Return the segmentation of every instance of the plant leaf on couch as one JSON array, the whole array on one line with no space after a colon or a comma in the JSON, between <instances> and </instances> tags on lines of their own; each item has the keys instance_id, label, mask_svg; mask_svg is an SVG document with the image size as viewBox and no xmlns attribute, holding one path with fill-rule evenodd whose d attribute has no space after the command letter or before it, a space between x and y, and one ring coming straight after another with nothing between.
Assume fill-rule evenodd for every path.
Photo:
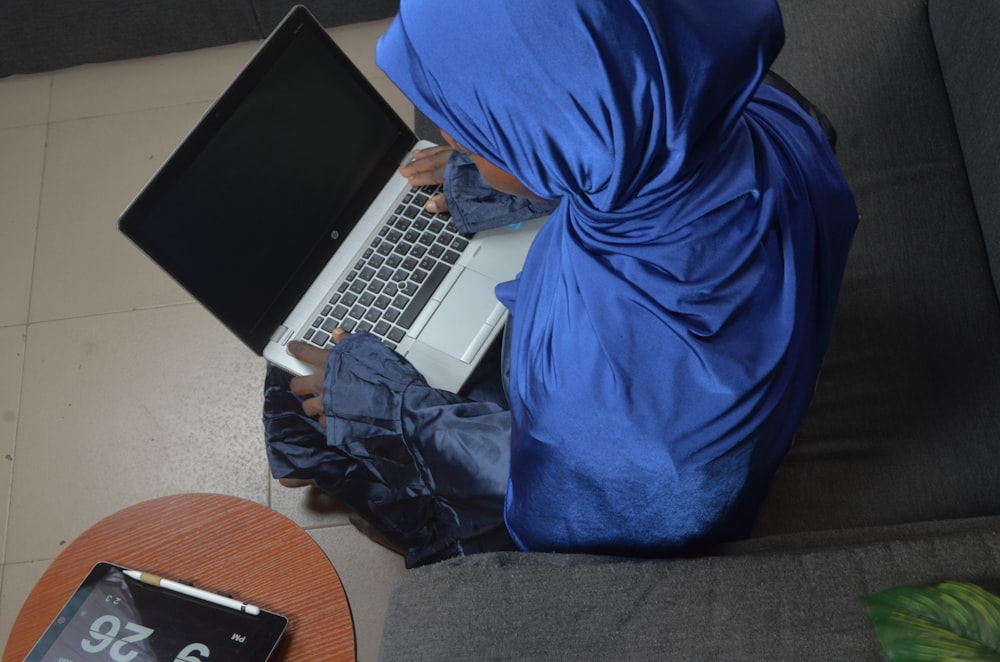
<instances>
[{"instance_id":1,"label":"plant leaf on couch","mask_svg":"<svg viewBox=\"0 0 1000 662\"><path fill-rule=\"evenodd\" d=\"M1000 660L1000 598L973 584L960 582L946 582L934 587L901 586L861 597L880 644L890 660Z\"/></svg>"}]
</instances>

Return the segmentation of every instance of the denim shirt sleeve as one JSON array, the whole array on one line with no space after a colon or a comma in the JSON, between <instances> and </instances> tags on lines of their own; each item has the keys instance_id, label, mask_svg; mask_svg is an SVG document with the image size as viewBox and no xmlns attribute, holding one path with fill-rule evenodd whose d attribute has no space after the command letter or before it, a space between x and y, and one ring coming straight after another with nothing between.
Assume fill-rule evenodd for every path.
<instances>
[{"instance_id":1,"label":"denim shirt sleeve","mask_svg":"<svg viewBox=\"0 0 1000 662\"><path fill-rule=\"evenodd\" d=\"M444 182L444 191L449 210L459 230L464 233L469 234L506 225L513 225L549 214L558 206L558 201L534 201L500 192L493 188L483 179L474 163L465 155L455 150L451 155L445 167Z\"/></svg>"},{"instance_id":2,"label":"denim shirt sleeve","mask_svg":"<svg viewBox=\"0 0 1000 662\"><path fill-rule=\"evenodd\" d=\"M511 414L498 403L473 401L456 394L431 388L413 366L370 334L353 334L330 351L324 387L325 430L302 413L300 400L288 391L287 374L271 366L265 391L264 422L269 460L273 476L313 479L319 487L344 501L393 542L408 549L406 560L408 568L459 555L514 548L502 518L509 466Z\"/></svg>"}]
</instances>

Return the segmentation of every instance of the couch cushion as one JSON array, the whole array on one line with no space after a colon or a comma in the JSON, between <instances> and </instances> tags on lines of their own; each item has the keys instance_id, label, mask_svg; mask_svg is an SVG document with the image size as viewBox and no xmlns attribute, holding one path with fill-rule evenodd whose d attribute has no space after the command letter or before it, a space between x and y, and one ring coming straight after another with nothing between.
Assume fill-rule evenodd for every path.
<instances>
[{"instance_id":1,"label":"couch cushion","mask_svg":"<svg viewBox=\"0 0 1000 662\"><path fill-rule=\"evenodd\" d=\"M206 3L199 0L179 0L172 2L81 1L53 0L6 0L0 4L0 25L8 27L0 44L0 76L53 70L85 63L147 56L170 51L180 51L259 38L251 6L246 0L226 0Z\"/></svg>"},{"instance_id":2,"label":"couch cushion","mask_svg":"<svg viewBox=\"0 0 1000 662\"><path fill-rule=\"evenodd\" d=\"M1000 167L1000 24L1000 0L932 0L929 5L931 25L967 168L970 184L985 238L993 273L994 282L1000 292Z\"/></svg>"},{"instance_id":3,"label":"couch cushion","mask_svg":"<svg viewBox=\"0 0 1000 662\"><path fill-rule=\"evenodd\" d=\"M586 556L529 554L491 554L464 558L407 572L397 585L390 604L383 634L381 659L387 662L406 660L804 660L816 658L859 661L883 659L858 596L902 584L935 584L947 580L968 580L1000 593L1000 519L995 518L930 538L887 540L813 552L748 554L673 561L636 561Z\"/></svg>"},{"instance_id":4,"label":"couch cushion","mask_svg":"<svg viewBox=\"0 0 1000 662\"><path fill-rule=\"evenodd\" d=\"M1000 464L996 460L1000 440L1000 317L985 250L930 29L925 0L782 0L788 42L774 68L828 113L839 132L838 156L857 198L862 217L849 261L829 351L812 405L762 511L755 531L759 534L866 526L1000 513Z\"/></svg>"},{"instance_id":5,"label":"couch cushion","mask_svg":"<svg viewBox=\"0 0 1000 662\"><path fill-rule=\"evenodd\" d=\"M55 70L85 63L134 58L260 39L272 30L293 4L276 0L172 0L168 2L121 0L3 0L0 4L0 25L7 28L0 43L0 76ZM313 0L309 6L323 25L332 26L392 16L398 7L398 0Z\"/></svg>"}]
</instances>

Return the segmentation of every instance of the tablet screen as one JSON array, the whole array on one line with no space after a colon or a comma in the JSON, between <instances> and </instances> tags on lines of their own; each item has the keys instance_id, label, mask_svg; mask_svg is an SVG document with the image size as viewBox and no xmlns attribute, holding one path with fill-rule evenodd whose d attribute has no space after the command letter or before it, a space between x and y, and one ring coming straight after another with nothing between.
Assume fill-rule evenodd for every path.
<instances>
[{"instance_id":1,"label":"tablet screen","mask_svg":"<svg viewBox=\"0 0 1000 662\"><path fill-rule=\"evenodd\" d=\"M287 624L287 618L263 610L255 616L137 581L123 574L124 567L100 562L90 573L27 657L25 662L262 662L270 657Z\"/></svg>"}]
</instances>

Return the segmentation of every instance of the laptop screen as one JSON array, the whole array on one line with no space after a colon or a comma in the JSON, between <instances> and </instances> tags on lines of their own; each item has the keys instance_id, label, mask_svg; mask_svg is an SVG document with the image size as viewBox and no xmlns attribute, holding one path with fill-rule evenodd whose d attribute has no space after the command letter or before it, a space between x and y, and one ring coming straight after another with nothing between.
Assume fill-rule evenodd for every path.
<instances>
[{"instance_id":1,"label":"laptop screen","mask_svg":"<svg viewBox=\"0 0 1000 662\"><path fill-rule=\"evenodd\" d=\"M258 353L335 250L339 239L345 238L416 140L412 133L304 10L293 11L147 186L120 221L120 228L226 325Z\"/></svg>"}]
</instances>

